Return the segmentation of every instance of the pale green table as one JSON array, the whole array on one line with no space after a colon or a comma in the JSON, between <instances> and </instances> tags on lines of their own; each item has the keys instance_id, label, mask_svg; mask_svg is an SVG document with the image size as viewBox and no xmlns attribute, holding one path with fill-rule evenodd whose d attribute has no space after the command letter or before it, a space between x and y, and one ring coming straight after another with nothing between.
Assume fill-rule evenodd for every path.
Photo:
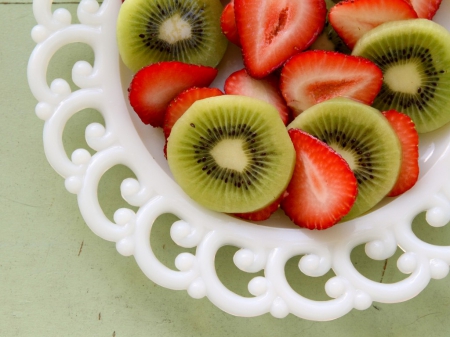
<instances>
[{"instance_id":1,"label":"pale green table","mask_svg":"<svg viewBox=\"0 0 450 337\"><path fill-rule=\"evenodd\" d=\"M27 60L34 45L29 32L35 23L30 2L0 2L0 111L1 115L0 178L0 337L23 336L162 336L379 336L450 336L450 293L449 278L432 282L419 296L405 303L387 305L376 303L366 311L354 311L339 320L321 323L302 320L291 315L281 321L269 315L250 319L231 316L219 310L206 299L194 300L184 292L167 290L146 279L132 258L126 258L117 253L114 244L102 240L95 236L84 223L77 208L76 197L65 190L63 181L48 164L43 152L42 139L43 122L34 115L35 100L28 89L26 77ZM403 277L395 268L395 258L385 262L368 262L358 248L354 255L355 262L367 276L387 283ZM221 277L229 287L244 294L249 277L237 271L231 261L233 249L224 249L217 259ZM172 261L177 252L165 230L172 219L167 217L159 222L160 233L153 243L159 256L165 261ZM98 118L87 113L71 122L64 136L70 150L83 140L83 129L90 120ZM129 173L126 169L119 168L108 173L109 180L117 182L114 186L100 186L102 196L117 195L120 183ZM297 285L310 297L325 298L323 288L324 278L313 283L300 279ZM420 218L415 226L430 240L434 240L441 244L450 244L449 228L433 231L422 229ZM78 60L76 53L86 52L81 49L75 52L62 50L51 72L58 73L59 68ZM102 206L111 212L120 206L119 196L104 198Z\"/></svg>"}]
</instances>

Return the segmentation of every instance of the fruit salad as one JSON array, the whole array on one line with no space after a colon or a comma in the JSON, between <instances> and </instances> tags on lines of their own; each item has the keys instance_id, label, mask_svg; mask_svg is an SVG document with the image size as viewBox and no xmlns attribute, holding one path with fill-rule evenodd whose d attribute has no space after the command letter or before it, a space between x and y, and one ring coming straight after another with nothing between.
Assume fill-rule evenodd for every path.
<instances>
[{"instance_id":1,"label":"fruit salad","mask_svg":"<svg viewBox=\"0 0 450 337\"><path fill-rule=\"evenodd\" d=\"M163 150L175 180L190 198L206 208L251 221L267 220L279 208L297 225L303 228L322 230L363 215L385 198L398 196L413 188L419 177L419 135L437 129L450 122L450 32L431 20L439 8L441 0L265 0L232 0L223 6L219 0L124 0L118 17L117 34L119 50L123 62L134 74L129 87L129 102L143 123L162 129L166 142ZM228 74L223 88L210 87L216 77L228 44L234 44L241 49L244 68Z\"/></svg>"}]
</instances>

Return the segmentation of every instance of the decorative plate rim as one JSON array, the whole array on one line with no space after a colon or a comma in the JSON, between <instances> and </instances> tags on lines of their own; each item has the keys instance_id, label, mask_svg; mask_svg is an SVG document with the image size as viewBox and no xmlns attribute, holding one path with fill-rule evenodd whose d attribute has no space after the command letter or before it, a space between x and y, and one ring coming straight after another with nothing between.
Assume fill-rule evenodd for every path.
<instances>
[{"instance_id":1,"label":"decorative plate rim","mask_svg":"<svg viewBox=\"0 0 450 337\"><path fill-rule=\"evenodd\" d=\"M36 44L28 63L28 78L31 91L38 101L35 112L44 122L44 150L50 164L65 180L66 190L77 195L78 204L84 220L94 233L103 239L115 242L118 252L125 256L134 256L139 266L148 278L161 286L176 290L185 290L194 298L208 297L217 307L233 315L249 317L270 313L279 318L292 314L305 319L320 321L341 317L353 309L364 310L371 306L373 301L388 303L405 301L419 294L431 280L447 277L450 261L450 247L428 244L417 238L411 228L412 221L418 213L426 212L426 220L433 227L445 226L450 219L450 126L446 126L421 140L421 176L415 187L400 197L384 203L376 210L361 217L320 232L295 228L287 223L281 214L262 224L255 224L206 210L189 199L173 180L163 162L161 134L140 124L129 111L124 92L124 70L121 64L115 40L115 27L120 1L106 0L100 5L94 0L82 0L78 6L77 15L80 23L72 23L71 13L62 7L52 12L52 0L34 0L33 9L37 24L32 31L32 37ZM398 269L409 276L397 283L383 284L369 280L357 271L350 260L351 250L361 244L365 244L366 254L374 260L388 259L400 247L404 252L397 262ZM119 163L133 170L136 178L125 179L120 186L123 199L139 210L121 208L115 211L113 223L104 215L98 200L97 189L104 172ZM54 54L66 44L81 42L92 46L95 56L94 66L80 59L72 68L72 80L80 88L72 92L66 80L56 79L48 86L46 78L47 68ZM253 297L242 297L225 287L216 274L214 260L217 250L226 244L240 247L234 256L234 265L246 272L264 271L264 276L258 276L249 281L248 288ZM154 255L149 239L152 226L157 217L165 213L172 213L180 219L171 226L171 237L177 245L186 248L196 247L195 254L181 252L174 261L178 271L165 267ZM300 271L311 277L324 276L331 268L336 275L327 281L324 289L331 300L317 301L306 298L295 292L286 280L284 268L290 257L303 255L299 263ZM62 139L62 134L69 117L86 108L94 108L104 116L105 126L94 122L87 126L85 136L87 143L96 153L92 155L85 149L76 149L68 159ZM240 63L226 63L223 67L235 67ZM442 6L450 7L450 1L444 0Z\"/></svg>"}]
</instances>

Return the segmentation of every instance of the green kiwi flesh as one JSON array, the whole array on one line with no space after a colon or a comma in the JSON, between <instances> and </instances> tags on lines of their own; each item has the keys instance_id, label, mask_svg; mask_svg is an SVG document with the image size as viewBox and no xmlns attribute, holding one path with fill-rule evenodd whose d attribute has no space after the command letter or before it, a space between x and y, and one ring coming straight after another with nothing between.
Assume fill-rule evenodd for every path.
<instances>
[{"instance_id":1,"label":"green kiwi flesh","mask_svg":"<svg viewBox=\"0 0 450 337\"><path fill-rule=\"evenodd\" d=\"M277 110L271 104L249 97L230 95L224 95L197 101L184 113L174 125L167 143L167 156L169 167L177 183L196 202L211 210L228 213L244 213L258 210L274 202L285 190L293 173L295 158L295 151L285 126L280 118Z\"/></svg>"},{"instance_id":2,"label":"green kiwi flesh","mask_svg":"<svg viewBox=\"0 0 450 337\"><path fill-rule=\"evenodd\" d=\"M368 211L386 196L396 182L399 174L401 159L401 147L397 135L385 117L376 109L369 106L347 98L338 97L315 105L301 113L289 124L287 128L298 128L307 132L328 144L340 154L346 160L356 176L358 183L358 194L354 205L348 214L342 220L346 221L359 216Z\"/></svg>"},{"instance_id":3,"label":"green kiwi flesh","mask_svg":"<svg viewBox=\"0 0 450 337\"><path fill-rule=\"evenodd\" d=\"M220 17L223 7L219 0L126 0L121 6L117 22L117 37L119 52L125 65L134 72L147 65L162 61L178 61L193 64L216 67L222 58L227 48L227 40L221 31L220 24Z\"/></svg>"},{"instance_id":4,"label":"green kiwi flesh","mask_svg":"<svg viewBox=\"0 0 450 337\"><path fill-rule=\"evenodd\" d=\"M372 105L381 111L394 109L410 116L413 120L419 133L430 132L444 125L450 121L450 33L444 28L438 24L426 19L416 19L412 20L395 21L383 24L366 33L357 43L354 48L352 54L368 58L379 66L384 74L384 81L380 92Z\"/></svg>"}]
</instances>

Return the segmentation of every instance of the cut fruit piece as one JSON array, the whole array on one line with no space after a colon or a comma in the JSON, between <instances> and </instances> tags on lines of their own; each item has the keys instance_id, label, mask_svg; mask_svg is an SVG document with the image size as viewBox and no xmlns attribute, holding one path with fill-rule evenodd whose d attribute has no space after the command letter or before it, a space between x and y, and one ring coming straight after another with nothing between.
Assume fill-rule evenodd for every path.
<instances>
[{"instance_id":1,"label":"cut fruit piece","mask_svg":"<svg viewBox=\"0 0 450 337\"><path fill-rule=\"evenodd\" d=\"M322 32L321 33L309 48L311 50L319 50L334 51L339 52L350 55L351 51L339 36L334 29L330 24L328 18L328 13L327 14L327 18ZM339 1L325 0L327 11L328 11Z\"/></svg>"},{"instance_id":2,"label":"cut fruit piece","mask_svg":"<svg viewBox=\"0 0 450 337\"><path fill-rule=\"evenodd\" d=\"M282 69L280 81L280 87L284 98L294 114L296 116L313 105L331 98L341 96L349 97L370 105L378 94L383 81L383 75L381 70L372 62L364 58L345 55L341 53L315 50L317 51L307 51L296 55L286 62Z\"/></svg>"},{"instance_id":3,"label":"cut fruit piece","mask_svg":"<svg viewBox=\"0 0 450 337\"><path fill-rule=\"evenodd\" d=\"M123 61L128 68L135 72L145 66L162 61L176 61L207 66L216 67L222 58L227 48L227 40L221 31L220 18L223 7L218 0L192 0L188 1L178 0L127 0L121 6L117 21L117 37L119 52Z\"/></svg>"},{"instance_id":4,"label":"cut fruit piece","mask_svg":"<svg viewBox=\"0 0 450 337\"><path fill-rule=\"evenodd\" d=\"M412 118L419 133L432 131L442 126L450 121L450 34L445 28L427 19L410 20L386 23L374 29L363 36L353 50L353 54L370 59L381 68L384 74L384 81L380 93L374 101L373 105L381 111L394 110L401 111Z\"/></svg>"},{"instance_id":5,"label":"cut fruit piece","mask_svg":"<svg viewBox=\"0 0 450 337\"><path fill-rule=\"evenodd\" d=\"M243 54L244 64L250 75L256 78L263 78L283 64L288 58L302 50L307 49L322 30L325 22L326 8L324 0L269 0L262 3L258 0L234 0L236 22Z\"/></svg>"},{"instance_id":6,"label":"cut fruit piece","mask_svg":"<svg viewBox=\"0 0 450 337\"><path fill-rule=\"evenodd\" d=\"M356 178L345 159L325 143L310 135L298 129L290 129L289 133L296 152L296 163L293 175L281 204L281 208L296 225L310 229L326 229L338 223L351 209L355 202L358 191Z\"/></svg>"},{"instance_id":7,"label":"cut fruit piece","mask_svg":"<svg viewBox=\"0 0 450 337\"><path fill-rule=\"evenodd\" d=\"M284 124L279 117L278 111L271 105L260 100L244 96L224 95L197 101L182 115L174 125L167 144L167 157L169 166L176 181L186 194L199 204L214 211L229 213L247 213L261 209L274 202L285 190L292 175L295 158L295 151Z\"/></svg>"},{"instance_id":8,"label":"cut fruit piece","mask_svg":"<svg viewBox=\"0 0 450 337\"><path fill-rule=\"evenodd\" d=\"M283 193L276 201L263 208L263 209L252 212L246 213L239 213L231 214L237 217L245 220L254 221L263 221L269 219L272 214L279 209L281 201L283 197Z\"/></svg>"},{"instance_id":9,"label":"cut fruit piece","mask_svg":"<svg viewBox=\"0 0 450 337\"><path fill-rule=\"evenodd\" d=\"M416 12L419 18L432 19L441 5L442 0L405 0L409 3L410 3Z\"/></svg>"},{"instance_id":10,"label":"cut fruit piece","mask_svg":"<svg viewBox=\"0 0 450 337\"><path fill-rule=\"evenodd\" d=\"M419 137L414 124L411 118L405 114L394 110L383 112L383 114L394 129L399 138L402 150L402 159L399 177L395 185L388 195L390 197L394 197L402 194L414 186L418 179L419 173L419 165L418 161L419 157Z\"/></svg>"},{"instance_id":11,"label":"cut fruit piece","mask_svg":"<svg viewBox=\"0 0 450 337\"><path fill-rule=\"evenodd\" d=\"M169 104L178 94L187 89L194 86L205 87L209 86L217 75L217 69L210 67L186 64L181 62L171 61L153 64L142 69L136 73L131 82L129 90L129 100L131 105L144 124L149 124L155 127L163 127L165 111Z\"/></svg>"},{"instance_id":12,"label":"cut fruit piece","mask_svg":"<svg viewBox=\"0 0 450 337\"><path fill-rule=\"evenodd\" d=\"M392 189L399 175L401 160L401 147L398 137L388 121L379 111L369 106L347 98L339 97L317 104L306 110L293 121L287 128L298 128L316 137L330 146L340 154L348 163L355 175L358 182L358 194L355 204L343 220L350 220L368 211L387 195Z\"/></svg>"},{"instance_id":13,"label":"cut fruit piece","mask_svg":"<svg viewBox=\"0 0 450 337\"><path fill-rule=\"evenodd\" d=\"M328 19L325 24L324 28L322 32L313 43L308 50L317 50L334 51L339 52L345 54L351 54L351 50L347 46L329 23Z\"/></svg>"},{"instance_id":14,"label":"cut fruit piece","mask_svg":"<svg viewBox=\"0 0 450 337\"><path fill-rule=\"evenodd\" d=\"M169 104L166 110L164 117L163 130L165 138L165 144L163 150L165 156L167 159L167 140L171 132L172 128L175 123L194 102L198 100L204 99L209 97L213 97L223 95L222 91L216 88L212 88L204 87L201 88L197 87L192 87L182 92L173 99Z\"/></svg>"},{"instance_id":15,"label":"cut fruit piece","mask_svg":"<svg viewBox=\"0 0 450 337\"><path fill-rule=\"evenodd\" d=\"M351 50L361 36L365 33L383 23L387 22L417 18L417 14L409 3L404 0L348 0L337 3L329 12L328 18L334 29Z\"/></svg>"},{"instance_id":16,"label":"cut fruit piece","mask_svg":"<svg viewBox=\"0 0 450 337\"><path fill-rule=\"evenodd\" d=\"M269 103L276 107L279 112L280 117L285 125L289 122L290 116L290 112L283 98L279 89L279 81L278 77L272 74L262 79L256 79L250 76L244 68L231 74L226 80L224 86L224 90L226 94L235 95L242 95L260 99Z\"/></svg>"},{"instance_id":17,"label":"cut fruit piece","mask_svg":"<svg viewBox=\"0 0 450 337\"><path fill-rule=\"evenodd\" d=\"M192 87L182 92L173 99L169 104L166 111L163 125L163 129L166 140L169 136L172 128L175 123L194 102L205 98L218 96L223 95L222 91L216 88L200 87Z\"/></svg>"},{"instance_id":18,"label":"cut fruit piece","mask_svg":"<svg viewBox=\"0 0 450 337\"><path fill-rule=\"evenodd\" d=\"M234 1L230 1L224 8L220 19L221 27L223 33L229 41L233 43L238 46L240 46L239 36L236 24L234 9Z\"/></svg>"}]
</instances>

